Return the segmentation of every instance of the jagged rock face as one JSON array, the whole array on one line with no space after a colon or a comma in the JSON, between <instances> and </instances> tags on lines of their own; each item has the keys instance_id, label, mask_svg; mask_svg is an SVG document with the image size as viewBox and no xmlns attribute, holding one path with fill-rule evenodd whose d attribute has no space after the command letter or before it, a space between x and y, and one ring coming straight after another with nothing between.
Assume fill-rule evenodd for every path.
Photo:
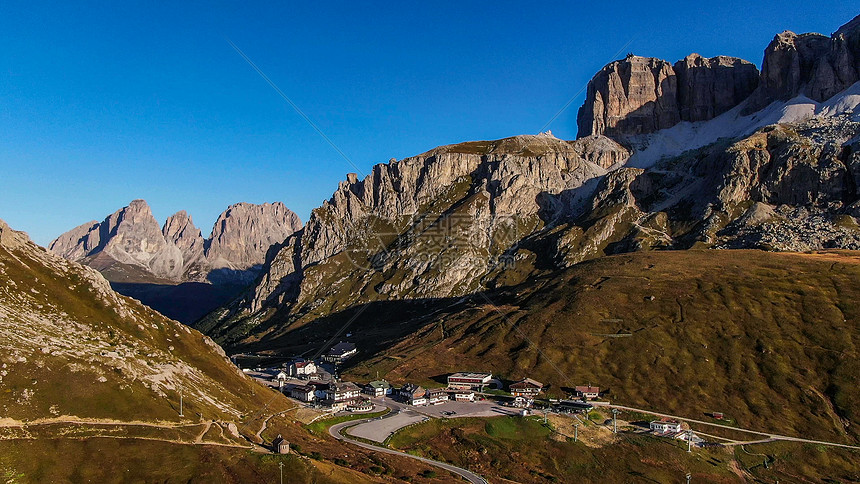
<instances>
[{"instance_id":1,"label":"jagged rock face","mask_svg":"<svg viewBox=\"0 0 860 484\"><path fill-rule=\"evenodd\" d=\"M609 169L614 166L621 166L630 158L631 152L608 137L600 135L593 135L586 137L580 138L573 142L572 144L576 153L584 159L593 163L605 169Z\"/></svg>"},{"instance_id":2,"label":"jagged rock face","mask_svg":"<svg viewBox=\"0 0 860 484\"><path fill-rule=\"evenodd\" d=\"M16 231L10 228L7 223L0 218L0 245L9 249L15 249L24 245L30 239L22 232Z\"/></svg>"},{"instance_id":3,"label":"jagged rock face","mask_svg":"<svg viewBox=\"0 0 860 484\"><path fill-rule=\"evenodd\" d=\"M761 76L761 84L752 97L744 112L750 113L760 109L774 101L790 99L798 95L804 95L816 101L824 101L860 80L860 15L828 37L820 34L810 33L797 35L789 30L776 35L765 51Z\"/></svg>"},{"instance_id":4,"label":"jagged rock face","mask_svg":"<svg viewBox=\"0 0 860 484\"><path fill-rule=\"evenodd\" d=\"M162 233L165 239L171 242L179 248L186 260L203 251L204 240L200 230L194 225L193 221L186 211L183 210L169 217L162 228Z\"/></svg>"},{"instance_id":5,"label":"jagged rock face","mask_svg":"<svg viewBox=\"0 0 860 484\"><path fill-rule=\"evenodd\" d=\"M212 315L199 326L219 336L234 338L229 327L250 331L275 307L293 319L308 320L370 300L456 297L489 287L520 282L526 277L607 254L652 249L685 249L701 244L712 247L761 247L785 250L805 250L836 247L860 248L860 230L852 217L860 203L860 124L843 117L815 119L800 124L766 127L746 137L724 141L658 163L647 169L624 167L607 158L603 164L614 168L609 172L583 155L597 155L603 143L623 161L625 150L607 138L588 137L572 142L536 137L520 137L492 142L477 142L441 147L419 156L377 166L362 180L351 174L324 205L314 211L304 229L292 235L270 259L258 284L224 311ZM515 214L515 231L504 225L508 214Z\"/></svg>"},{"instance_id":6,"label":"jagged rock face","mask_svg":"<svg viewBox=\"0 0 860 484\"><path fill-rule=\"evenodd\" d=\"M723 56L705 58L697 54L692 54L674 64L674 70L677 76L679 116L680 120L694 122L712 119L736 106L750 95L759 84L759 74L755 65L738 58Z\"/></svg>"},{"instance_id":7,"label":"jagged rock face","mask_svg":"<svg viewBox=\"0 0 860 484\"><path fill-rule=\"evenodd\" d=\"M315 266L342 258L342 274L359 274L350 280L362 279L377 292L393 297L429 297L462 294L474 288L475 281L489 269L486 263L479 267L473 260L497 257L515 243L517 230L531 231L550 220L576 211L588 199L589 181L606 173L604 169L581 155L590 141L569 143L544 134L536 136L521 136L493 142L475 142L441 147L418 156L377 166L361 181L352 173L340 185L330 200L314 211L303 230L290 238L266 266L264 275L249 301L254 310L288 300L312 301L329 285ZM623 159L627 151L609 139L600 141L613 152L595 159L609 165ZM378 280L378 273L393 275Z\"/></svg>"},{"instance_id":8,"label":"jagged rock face","mask_svg":"<svg viewBox=\"0 0 860 484\"><path fill-rule=\"evenodd\" d=\"M701 121L711 119L737 105L749 96L758 85L758 70L753 64L737 58L722 56L706 58L693 54L673 65L660 59L634 56L610 63L594 76L588 85L586 100L578 115L578 138L602 134L619 140L629 136L650 133L673 126L681 121Z\"/></svg>"},{"instance_id":9,"label":"jagged rock face","mask_svg":"<svg viewBox=\"0 0 860 484\"><path fill-rule=\"evenodd\" d=\"M205 241L200 231L194 224L191 217L183 210L169 217L162 228L162 233L166 241L173 244L182 252L183 262L183 280L199 280L205 277L206 264L204 251L205 247Z\"/></svg>"},{"instance_id":10,"label":"jagged rock face","mask_svg":"<svg viewBox=\"0 0 860 484\"><path fill-rule=\"evenodd\" d=\"M677 81L672 65L660 59L635 56L629 56L623 60L610 63L594 76L588 85L585 105L580 109L578 117L579 137L597 134L604 134L611 137L622 135L648 133L675 125L680 118L677 102Z\"/></svg>"},{"instance_id":11,"label":"jagged rock face","mask_svg":"<svg viewBox=\"0 0 860 484\"><path fill-rule=\"evenodd\" d=\"M803 143L809 139L789 128L780 126L761 131L731 146L718 162L723 168L714 172L721 173L717 198L724 204L739 203L748 200L774 205L797 205L824 208L835 205L839 207L854 202L858 196L856 182L860 169L851 146L843 146L846 140L832 140L825 143Z\"/></svg>"},{"instance_id":12,"label":"jagged rock face","mask_svg":"<svg viewBox=\"0 0 860 484\"><path fill-rule=\"evenodd\" d=\"M214 269L228 268L228 271L219 273L216 282L245 282L256 275L255 267L262 264L270 246L281 242L301 226L298 217L281 203L258 205L240 203L227 209L220 217L213 230L212 244L208 244L185 210L169 217L160 229L145 200L134 200L126 207L109 216L102 223L92 222L80 226L62 235L51 243L49 250L67 259L97 266L101 270L111 267L114 262L139 269L161 281L207 281Z\"/></svg>"},{"instance_id":13,"label":"jagged rock face","mask_svg":"<svg viewBox=\"0 0 860 484\"><path fill-rule=\"evenodd\" d=\"M67 259L79 261L102 252L119 263L144 267L155 276L170 279L177 279L182 276L183 264L182 252L173 244L166 241L159 226L145 201L141 200L134 200L127 206L110 215L101 224L86 224L78 227L56 239L50 246L50 250Z\"/></svg>"},{"instance_id":14,"label":"jagged rock face","mask_svg":"<svg viewBox=\"0 0 860 484\"><path fill-rule=\"evenodd\" d=\"M263 264L268 250L273 245L282 243L288 236L301 228L301 223L297 215L291 211L280 201L272 204L266 203L259 205L240 203L231 206L220 215L214 226L206 253L206 257L212 268L243 269Z\"/></svg>"}]
</instances>

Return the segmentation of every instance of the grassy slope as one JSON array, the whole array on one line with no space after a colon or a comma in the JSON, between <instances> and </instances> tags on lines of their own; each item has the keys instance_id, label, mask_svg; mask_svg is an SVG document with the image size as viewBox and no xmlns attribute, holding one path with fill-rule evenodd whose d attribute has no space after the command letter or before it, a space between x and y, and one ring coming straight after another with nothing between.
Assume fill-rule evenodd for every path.
<instances>
[{"instance_id":1,"label":"grassy slope","mask_svg":"<svg viewBox=\"0 0 860 484\"><path fill-rule=\"evenodd\" d=\"M12 251L0 247L4 283L1 303L10 312L0 326L6 334L30 334L42 339L24 341L8 340L2 360L6 368L0 399L6 417L28 420L63 414L84 417L130 420L179 420L175 407L177 396L175 384L184 382L186 395L197 393L211 397L227 407L219 407L202 398L187 398L186 413L199 412L209 419L234 417L264 405L271 395L239 372L202 335L129 299L118 296L100 297L88 275L76 264L58 261L33 246ZM160 368L175 367L179 362L199 371L198 378L186 373L153 388L150 381L136 380L136 374L157 374ZM33 316L44 324L34 323Z\"/></svg>"},{"instance_id":2,"label":"grassy slope","mask_svg":"<svg viewBox=\"0 0 860 484\"><path fill-rule=\"evenodd\" d=\"M208 483L217 482L243 483L258 482L279 482L279 464L284 463L284 482L332 484L344 482L366 483L383 482L378 479L328 462L303 458L295 454L283 455L269 455L212 446L181 446L160 442L133 440L89 439L81 441L59 440L46 440L8 443L0 441L0 479L11 484L38 482L97 482L101 483L144 482Z\"/></svg>"},{"instance_id":3,"label":"grassy slope","mask_svg":"<svg viewBox=\"0 0 860 484\"><path fill-rule=\"evenodd\" d=\"M207 420L234 422L240 432L252 439L266 417L296 406L282 395L262 386L240 373L202 334L165 318L134 301L112 293L106 283L78 265L55 258L33 244L15 248L0 245L0 349L0 483L59 482L274 482L278 474L278 462L283 461L288 482L388 482L393 475L413 479L420 470L405 459L389 458L382 460L327 437L314 436L288 414L271 420L263 436L268 443L277 433L307 453L313 452L315 460L293 456L278 457L236 448L189 444L204 430ZM204 441L236 445L249 444L214 424L205 434ZM184 384L185 418L178 417L176 383ZM164 368L182 368L180 372L164 380L146 380ZM124 425L129 422L148 422L154 426ZM55 419L55 423L36 425L36 421ZM183 427L162 428L182 422ZM417 477L415 482L432 482ZM102 419L100 424L86 419Z\"/></svg>"},{"instance_id":4,"label":"grassy slope","mask_svg":"<svg viewBox=\"0 0 860 484\"><path fill-rule=\"evenodd\" d=\"M563 388L590 382L610 390L609 399L622 403L701 419L706 412L723 411L743 427L844 442L858 442L860 414L858 347L860 336L858 313L860 267L856 253L816 255L780 254L751 251L673 251L641 253L602 258L507 291L473 298L468 307L439 313L414 332L386 335L395 345L356 359L347 374L356 379L372 379L377 371L391 380L430 381L446 373L465 369L488 370L510 380L530 376L550 385L550 393L561 394ZM361 348L362 327L353 326Z\"/></svg>"}]
</instances>

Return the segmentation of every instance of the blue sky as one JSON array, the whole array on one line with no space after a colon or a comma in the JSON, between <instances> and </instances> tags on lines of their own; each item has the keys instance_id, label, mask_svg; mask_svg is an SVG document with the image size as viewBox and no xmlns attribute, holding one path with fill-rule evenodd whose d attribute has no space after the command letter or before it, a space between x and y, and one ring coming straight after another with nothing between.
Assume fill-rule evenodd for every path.
<instances>
[{"instance_id":1,"label":"blue sky","mask_svg":"<svg viewBox=\"0 0 860 484\"><path fill-rule=\"evenodd\" d=\"M312 209L328 198L347 172L367 173L373 164L414 155L443 144L537 132L618 50L676 61L690 53L735 55L760 65L764 47L780 30L831 32L860 12L860 1L698 2L610 2L597 8L593 2L330 2L318 7L311 2L68 2L3 1L0 10L0 217L42 245L66 230L92 219L99 220L137 197L147 199L159 223L176 210L187 209L206 236L219 213L232 203L283 201L305 220ZM358 167L357 171L334 150L230 47L227 38L237 45L297 104ZM549 127L559 138L575 138L575 114L584 97L582 93Z\"/></svg>"}]
</instances>

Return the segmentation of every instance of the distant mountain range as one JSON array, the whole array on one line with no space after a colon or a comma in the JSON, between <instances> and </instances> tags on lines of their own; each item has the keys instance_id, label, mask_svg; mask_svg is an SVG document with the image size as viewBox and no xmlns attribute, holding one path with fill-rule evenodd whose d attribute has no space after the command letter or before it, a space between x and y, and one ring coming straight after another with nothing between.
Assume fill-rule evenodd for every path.
<instances>
[{"instance_id":1,"label":"distant mountain range","mask_svg":"<svg viewBox=\"0 0 860 484\"><path fill-rule=\"evenodd\" d=\"M232 297L237 290L253 281L260 271L269 249L302 227L299 217L279 202L259 205L240 203L231 206L220 215L212 229L210 237L205 239L184 210L170 216L162 226L158 224L145 200L134 200L128 205L110 215L102 222L91 221L62 234L50 244L49 250L63 257L95 268L110 280L116 290L139 299L170 316L189 323Z\"/></svg>"}]
</instances>

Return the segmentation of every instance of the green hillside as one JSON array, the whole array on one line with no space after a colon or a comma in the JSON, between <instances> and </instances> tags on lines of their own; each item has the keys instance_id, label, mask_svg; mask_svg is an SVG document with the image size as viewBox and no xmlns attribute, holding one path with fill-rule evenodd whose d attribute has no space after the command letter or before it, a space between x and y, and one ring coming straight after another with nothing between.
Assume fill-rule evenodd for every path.
<instances>
[{"instance_id":1,"label":"green hillside","mask_svg":"<svg viewBox=\"0 0 860 484\"><path fill-rule=\"evenodd\" d=\"M860 257L854 252L802 254L712 250L649 252L599 258L503 291L476 295L467 300L402 301L371 304L325 318L261 345L283 344L284 352L305 350L308 335L320 338L341 328L346 319L355 319L349 328L361 351L345 374L357 379L373 379L378 372L390 380L443 381L446 373L463 370L491 371L502 379L514 380L528 376L548 384L550 394L561 396L572 386L590 383L608 390L607 398L617 403L699 418L713 411L722 411L742 427L849 443L858 441L860 366L857 361L860 327L858 316Z\"/></svg>"},{"instance_id":2,"label":"green hillside","mask_svg":"<svg viewBox=\"0 0 860 484\"><path fill-rule=\"evenodd\" d=\"M322 438L307 431L298 417L299 404L247 377L227 360L221 348L195 330L164 317L132 299L116 294L95 270L57 258L29 241L24 234L10 230L0 219L0 452L0 483L9 484L52 482L223 482L228 483L275 482L282 462L287 483L390 482L390 475L413 476L425 469L396 456L380 458L329 438ZM259 444L268 444L279 433L292 444L293 454L274 456Z\"/></svg>"}]
</instances>

